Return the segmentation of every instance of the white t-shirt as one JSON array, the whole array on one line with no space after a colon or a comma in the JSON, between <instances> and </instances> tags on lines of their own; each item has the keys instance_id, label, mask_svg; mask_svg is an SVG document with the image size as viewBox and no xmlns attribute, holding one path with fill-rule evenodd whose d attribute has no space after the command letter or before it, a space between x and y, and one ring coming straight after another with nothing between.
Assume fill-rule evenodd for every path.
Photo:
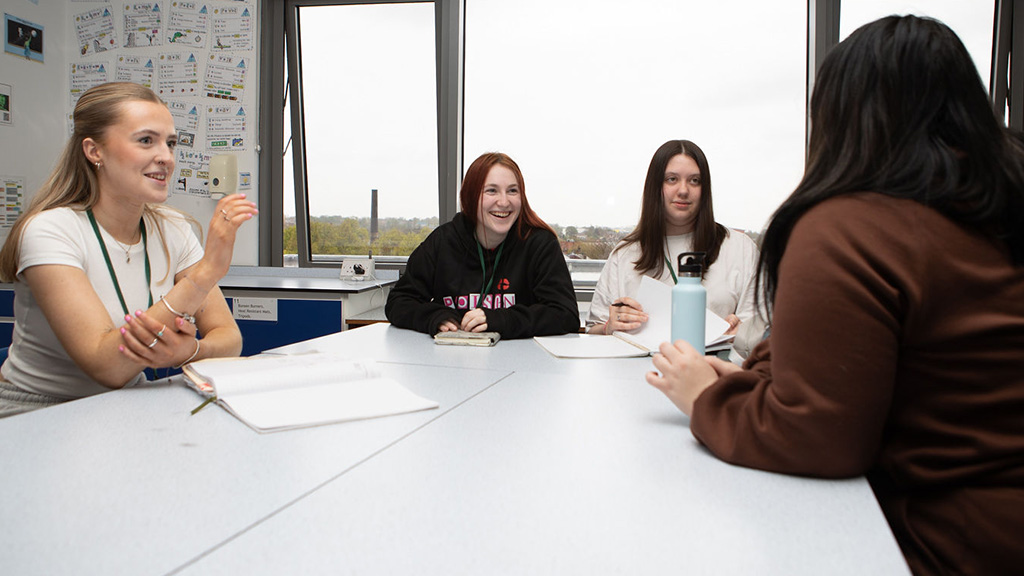
<instances>
[{"instance_id":1,"label":"white t-shirt","mask_svg":"<svg viewBox=\"0 0 1024 576\"><path fill-rule=\"evenodd\" d=\"M8 358L0 370L6 380L25 390L62 399L75 399L110 391L86 375L67 354L55 335L24 280L22 272L31 266L53 264L72 266L85 271L94 290L106 307L115 326L124 326L124 312L99 244L86 212L64 207L38 213L24 228L20 250L14 304L15 324ZM199 261L204 253L188 221L174 211L162 210L164 216L159 226L150 217L146 218L148 253L151 269L151 283L146 287L142 240L129 248L130 262L126 262L125 252L107 231L99 227L129 312L148 309L150 292L155 303L173 287L175 274ZM128 385L133 385L144 379L142 372ZM170 266L163 250L162 243L167 244Z\"/></svg>"},{"instance_id":2,"label":"white t-shirt","mask_svg":"<svg viewBox=\"0 0 1024 576\"><path fill-rule=\"evenodd\" d=\"M702 282L707 292L707 307L721 318L735 313L745 324L755 316L754 299L755 277L759 251L754 241L744 233L730 229L727 236L723 241L717 259L708 269ZM627 245L620 243L610 254L599 278L591 304L587 321L588 327L608 321L609 306L617 299L626 296L635 298L639 290L642 275L635 269L634 262L640 258L640 246L638 241ZM678 255L692 250L693 233L666 237L667 257L675 266ZM670 285L675 285L671 274L666 264L657 280Z\"/></svg>"}]
</instances>

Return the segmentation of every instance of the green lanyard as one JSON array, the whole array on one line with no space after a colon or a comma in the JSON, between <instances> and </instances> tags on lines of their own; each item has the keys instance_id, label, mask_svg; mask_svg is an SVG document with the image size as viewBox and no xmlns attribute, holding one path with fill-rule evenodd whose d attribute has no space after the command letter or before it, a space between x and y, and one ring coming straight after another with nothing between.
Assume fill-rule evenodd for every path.
<instances>
[{"instance_id":1,"label":"green lanyard","mask_svg":"<svg viewBox=\"0 0 1024 576\"><path fill-rule=\"evenodd\" d=\"M489 281L487 280L485 261L482 247L478 241L477 243L477 247L481 265L483 278L482 279L481 299L488 293L494 281L504 246L504 242L499 246L496 257L493 271Z\"/></svg>"},{"instance_id":2,"label":"green lanyard","mask_svg":"<svg viewBox=\"0 0 1024 576\"><path fill-rule=\"evenodd\" d=\"M130 314L124 298L115 272L112 265L105 243L102 239L98 225L91 209L87 209L87 214L97 239L99 243L118 297L123 310L127 316ZM151 288L151 274L150 261L148 255L148 248L146 228L144 223L144 219L140 218L140 223L141 237L144 249L145 259L145 275L149 300L148 307L153 307L153 298Z\"/></svg>"},{"instance_id":3,"label":"green lanyard","mask_svg":"<svg viewBox=\"0 0 1024 576\"><path fill-rule=\"evenodd\" d=\"M678 284L678 279L676 274L673 269L673 267L667 256L665 256L665 261L672 278L674 284Z\"/></svg>"}]
</instances>

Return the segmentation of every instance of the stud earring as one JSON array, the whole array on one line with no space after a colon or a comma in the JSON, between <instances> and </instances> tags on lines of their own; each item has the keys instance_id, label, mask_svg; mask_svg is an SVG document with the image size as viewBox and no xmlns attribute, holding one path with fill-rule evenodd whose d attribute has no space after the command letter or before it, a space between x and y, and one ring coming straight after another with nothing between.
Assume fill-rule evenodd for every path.
<instances>
[{"instance_id":1,"label":"stud earring","mask_svg":"<svg viewBox=\"0 0 1024 576\"><path fill-rule=\"evenodd\" d=\"M102 166L102 163L100 162L96 162L95 165L98 171Z\"/></svg>"}]
</instances>

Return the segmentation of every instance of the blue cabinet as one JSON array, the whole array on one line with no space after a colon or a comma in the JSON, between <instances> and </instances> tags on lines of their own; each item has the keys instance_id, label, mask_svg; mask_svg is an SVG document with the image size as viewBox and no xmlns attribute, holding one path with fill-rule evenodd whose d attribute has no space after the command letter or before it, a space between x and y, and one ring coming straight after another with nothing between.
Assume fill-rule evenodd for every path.
<instances>
[{"instance_id":1,"label":"blue cabinet","mask_svg":"<svg viewBox=\"0 0 1024 576\"><path fill-rule=\"evenodd\" d=\"M340 299L331 300L315 299L289 299L282 298L276 299L277 313L277 320L250 320L235 318L243 337L242 356L251 356L266 350L338 332L343 330L342 303ZM227 303L234 313L235 298L227 297Z\"/></svg>"},{"instance_id":2,"label":"blue cabinet","mask_svg":"<svg viewBox=\"0 0 1024 576\"><path fill-rule=\"evenodd\" d=\"M14 322L14 291L12 287L11 289L4 289L0 290L0 347L7 347L11 344Z\"/></svg>"}]
</instances>

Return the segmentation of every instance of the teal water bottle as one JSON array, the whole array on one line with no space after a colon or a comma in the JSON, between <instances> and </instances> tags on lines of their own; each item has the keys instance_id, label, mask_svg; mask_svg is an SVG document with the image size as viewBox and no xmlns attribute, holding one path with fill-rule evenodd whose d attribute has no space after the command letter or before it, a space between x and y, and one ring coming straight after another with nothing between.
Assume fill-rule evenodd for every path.
<instances>
[{"instance_id":1,"label":"teal water bottle","mask_svg":"<svg viewBox=\"0 0 1024 576\"><path fill-rule=\"evenodd\" d=\"M706 291L701 281L705 252L684 252L678 256L678 280L672 291L672 305L671 336L672 342L683 340L692 345L702 356L705 352Z\"/></svg>"}]
</instances>

